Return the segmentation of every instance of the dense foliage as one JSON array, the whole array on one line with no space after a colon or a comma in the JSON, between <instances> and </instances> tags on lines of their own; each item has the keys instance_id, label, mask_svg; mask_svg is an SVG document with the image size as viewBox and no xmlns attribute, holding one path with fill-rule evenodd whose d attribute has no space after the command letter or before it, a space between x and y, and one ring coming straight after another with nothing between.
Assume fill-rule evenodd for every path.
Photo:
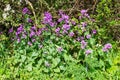
<instances>
[{"instance_id":1,"label":"dense foliage","mask_svg":"<svg viewBox=\"0 0 120 80\"><path fill-rule=\"evenodd\" d=\"M102 80L120 80L120 48L119 44L120 39L119 14L114 14L117 9L113 5L119 1L106 0L96 1L89 0L90 3L94 3L92 10L87 7L89 4L87 1L72 0L64 2L64 0L51 0L51 2L48 0L40 0L36 1L36 4L33 4L32 0L28 0L22 1L24 0L16 1L12 0L12 4L9 4L10 0L4 0L6 1L1 0L0 4L2 5L0 12L2 14L0 24L1 28L0 29L0 62L1 60L0 67L0 79L3 80ZM88 4L87 6L81 7L87 9L81 9L76 12L71 10L80 8L72 5L75 1L75 5L77 5L77 2L85 2L83 5ZM18 4L19 6L19 10L15 10L16 5L13 4ZM60 9L61 5L59 3L67 4ZM38 12L40 5L42 10L39 10L43 13L41 14ZM64 10L72 7L69 12ZM67 6L71 1L73 2L68 6ZM4 7L2 3L7 5ZM27 3L22 5L21 3ZM119 5L117 3L117 8ZM36 7L36 9L33 8Z\"/></svg>"}]
</instances>

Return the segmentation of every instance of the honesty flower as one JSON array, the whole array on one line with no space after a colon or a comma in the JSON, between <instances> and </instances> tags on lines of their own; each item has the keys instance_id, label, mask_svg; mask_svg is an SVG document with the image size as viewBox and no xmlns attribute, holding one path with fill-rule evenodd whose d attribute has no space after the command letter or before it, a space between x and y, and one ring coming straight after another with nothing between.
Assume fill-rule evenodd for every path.
<instances>
[{"instance_id":1,"label":"honesty flower","mask_svg":"<svg viewBox=\"0 0 120 80\"><path fill-rule=\"evenodd\" d=\"M29 40L28 42L28 45L31 46L32 46L32 44Z\"/></svg>"},{"instance_id":2,"label":"honesty flower","mask_svg":"<svg viewBox=\"0 0 120 80\"><path fill-rule=\"evenodd\" d=\"M28 22L31 23L32 23L32 19L28 18Z\"/></svg>"},{"instance_id":3,"label":"honesty flower","mask_svg":"<svg viewBox=\"0 0 120 80\"><path fill-rule=\"evenodd\" d=\"M81 42L81 48L84 49L86 47L87 43L87 41L86 43L83 39Z\"/></svg>"},{"instance_id":4,"label":"honesty flower","mask_svg":"<svg viewBox=\"0 0 120 80\"><path fill-rule=\"evenodd\" d=\"M85 51L86 55L87 55L93 52L91 51L93 50L87 50Z\"/></svg>"},{"instance_id":5,"label":"honesty flower","mask_svg":"<svg viewBox=\"0 0 120 80\"><path fill-rule=\"evenodd\" d=\"M37 39L32 39L32 42L35 42L36 40Z\"/></svg>"},{"instance_id":6,"label":"honesty flower","mask_svg":"<svg viewBox=\"0 0 120 80\"><path fill-rule=\"evenodd\" d=\"M85 36L87 37L85 38L90 39L91 37L91 35L89 34Z\"/></svg>"},{"instance_id":7,"label":"honesty flower","mask_svg":"<svg viewBox=\"0 0 120 80\"><path fill-rule=\"evenodd\" d=\"M40 45L37 46L40 48L42 48L44 46L40 44Z\"/></svg>"},{"instance_id":8,"label":"honesty flower","mask_svg":"<svg viewBox=\"0 0 120 80\"><path fill-rule=\"evenodd\" d=\"M22 33L22 38L26 38L27 37L25 33L23 35Z\"/></svg>"},{"instance_id":9,"label":"honesty flower","mask_svg":"<svg viewBox=\"0 0 120 80\"><path fill-rule=\"evenodd\" d=\"M32 26L31 29L32 30L36 30L36 26Z\"/></svg>"},{"instance_id":10,"label":"honesty flower","mask_svg":"<svg viewBox=\"0 0 120 80\"><path fill-rule=\"evenodd\" d=\"M23 7L22 13L25 14L30 14L30 12L28 8L26 6L24 9Z\"/></svg>"},{"instance_id":11,"label":"honesty flower","mask_svg":"<svg viewBox=\"0 0 120 80\"><path fill-rule=\"evenodd\" d=\"M108 52L108 50L112 48L112 45L110 43L106 43L108 44L105 44L102 50L104 51L102 52Z\"/></svg>"},{"instance_id":12,"label":"honesty flower","mask_svg":"<svg viewBox=\"0 0 120 80\"><path fill-rule=\"evenodd\" d=\"M87 13L87 10L81 10L81 14L83 15Z\"/></svg>"},{"instance_id":13,"label":"honesty flower","mask_svg":"<svg viewBox=\"0 0 120 80\"><path fill-rule=\"evenodd\" d=\"M13 31L13 27L9 29L9 33L12 33Z\"/></svg>"},{"instance_id":14,"label":"honesty flower","mask_svg":"<svg viewBox=\"0 0 120 80\"><path fill-rule=\"evenodd\" d=\"M38 30L36 33L38 36L42 33L42 29L41 28L39 29Z\"/></svg>"},{"instance_id":15,"label":"honesty flower","mask_svg":"<svg viewBox=\"0 0 120 80\"><path fill-rule=\"evenodd\" d=\"M58 47L57 50L59 52L63 51L63 48L62 47Z\"/></svg>"},{"instance_id":16,"label":"honesty flower","mask_svg":"<svg viewBox=\"0 0 120 80\"><path fill-rule=\"evenodd\" d=\"M66 24L64 24L62 28L64 29L62 30L69 30L70 29L70 25Z\"/></svg>"},{"instance_id":17,"label":"honesty flower","mask_svg":"<svg viewBox=\"0 0 120 80\"><path fill-rule=\"evenodd\" d=\"M80 37L77 37L77 41L80 41Z\"/></svg>"},{"instance_id":18,"label":"honesty flower","mask_svg":"<svg viewBox=\"0 0 120 80\"><path fill-rule=\"evenodd\" d=\"M52 22L52 16L49 12L45 12L44 14L43 23L46 24L50 24L48 23Z\"/></svg>"},{"instance_id":19,"label":"honesty flower","mask_svg":"<svg viewBox=\"0 0 120 80\"><path fill-rule=\"evenodd\" d=\"M59 33L60 29L59 27L54 30L56 31L54 32Z\"/></svg>"},{"instance_id":20,"label":"honesty flower","mask_svg":"<svg viewBox=\"0 0 120 80\"><path fill-rule=\"evenodd\" d=\"M50 65L48 61L45 61L45 66L47 67L51 66Z\"/></svg>"},{"instance_id":21,"label":"honesty flower","mask_svg":"<svg viewBox=\"0 0 120 80\"><path fill-rule=\"evenodd\" d=\"M17 42L19 43L20 42L20 38L17 38Z\"/></svg>"},{"instance_id":22,"label":"honesty flower","mask_svg":"<svg viewBox=\"0 0 120 80\"><path fill-rule=\"evenodd\" d=\"M92 33L95 34L96 34L97 31L96 30L92 30Z\"/></svg>"},{"instance_id":23,"label":"honesty flower","mask_svg":"<svg viewBox=\"0 0 120 80\"><path fill-rule=\"evenodd\" d=\"M30 38L35 35L35 33L32 29L30 33Z\"/></svg>"},{"instance_id":24,"label":"honesty flower","mask_svg":"<svg viewBox=\"0 0 120 80\"><path fill-rule=\"evenodd\" d=\"M85 22L80 23L82 24L82 27L86 27L87 25L87 23Z\"/></svg>"},{"instance_id":25,"label":"honesty flower","mask_svg":"<svg viewBox=\"0 0 120 80\"><path fill-rule=\"evenodd\" d=\"M17 29L16 35L17 35L21 34L24 30L22 23Z\"/></svg>"},{"instance_id":26,"label":"honesty flower","mask_svg":"<svg viewBox=\"0 0 120 80\"><path fill-rule=\"evenodd\" d=\"M68 20L69 18L69 16L64 14L62 14L62 18L65 20Z\"/></svg>"},{"instance_id":27,"label":"honesty flower","mask_svg":"<svg viewBox=\"0 0 120 80\"><path fill-rule=\"evenodd\" d=\"M74 35L74 32L70 32L69 35L71 37L75 36Z\"/></svg>"}]
</instances>

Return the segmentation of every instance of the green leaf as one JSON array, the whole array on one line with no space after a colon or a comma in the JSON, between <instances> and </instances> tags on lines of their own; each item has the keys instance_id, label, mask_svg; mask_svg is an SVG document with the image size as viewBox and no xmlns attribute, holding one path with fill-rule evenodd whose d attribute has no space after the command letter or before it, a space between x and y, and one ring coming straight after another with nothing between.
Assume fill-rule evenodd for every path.
<instances>
[{"instance_id":1,"label":"green leaf","mask_svg":"<svg viewBox=\"0 0 120 80\"><path fill-rule=\"evenodd\" d=\"M24 62L26 60L26 56L25 55L21 55L21 61Z\"/></svg>"},{"instance_id":2,"label":"green leaf","mask_svg":"<svg viewBox=\"0 0 120 80\"><path fill-rule=\"evenodd\" d=\"M56 59L52 59L53 63L53 67L56 67L60 62L60 58L54 58Z\"/></svg>"},{"instance_id":3,"label":"green leaf","mask_svg":"<svg viewBox=\"0 0 120 80\"><path fill-rule=\"evenodd\" d=\"M59 73L60 71L59 67L58 69L57 67L55 70L54 68L54 72Z\"/></svg>"},{"instance_id":4,"label":"green leaf","mask_svg":"<svg viewBox=\"0 0 120 80\"><path fill-rule=\"evenodd\" d=\"M26 66L26 67L28 71L32 71L32 64L31 63Z\"/></svg>"},{"instance_id":5,"label":"green leaf","mask_svg":"<svg viewBox=\"0 0 120 80\"><path fill-rule=\"evenodd\" d=\"M64 66L60 66L60 70L65 70L65 67Z\"/></svg>"}]
</instances>

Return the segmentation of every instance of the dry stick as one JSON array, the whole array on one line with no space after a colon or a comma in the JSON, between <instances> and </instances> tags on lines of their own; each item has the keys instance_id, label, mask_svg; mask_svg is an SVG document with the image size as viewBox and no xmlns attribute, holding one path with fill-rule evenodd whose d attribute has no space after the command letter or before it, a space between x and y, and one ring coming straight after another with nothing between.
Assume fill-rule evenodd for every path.
<instances>
[{"instance_id":1,"label":"dry stick","mask_svg":"<svg viewBox=\"0 0 120 80\"><path fill-rule=\"evenodd\" d=\"M37 21L35 12L31 2L28 0L26 0L26 1L31 8L32 10L33 16L34 14L35 21L35 25L37 25Z\"/></svg>"},{"instance_id":2,"label":"dry stick","mask_svg":"<svg viewBox=\"0 0 120 80\"><path fill-rule=\"evenodd\" d=\"M92 12L93 14L97 3L97 0L93 1L95 2L92 8Z\"/></svg>"},{"instance_id":3,"label":"dry stick","mask_svg":"<svg viewBox=\"0 0 120 80\"><path fill-rule=\"evenodd\" d=\"M78 2L78 0L77 0L71 9L68 15L70 15L74 9L76 5Z\"/></svg>"}]
</instances>

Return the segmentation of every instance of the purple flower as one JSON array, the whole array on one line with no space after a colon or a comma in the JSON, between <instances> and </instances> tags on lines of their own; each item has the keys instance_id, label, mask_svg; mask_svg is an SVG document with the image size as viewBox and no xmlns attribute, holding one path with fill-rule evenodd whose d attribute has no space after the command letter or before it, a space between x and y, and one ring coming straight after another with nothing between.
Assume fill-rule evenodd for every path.
<instances>
[{"instance_id":1,"label":"purple flower","mask_svg":"<svg viewBox=\"0 0 120 80\"><path fill-rule=\"evenodd\" d=\"M32 30L36 30L36 26L32 26L31 29Z\"/></svg>"},{"instance_id":2,"label":"purple flower","mask_svg":"<svg viewBox=\"0 0 120 80\"><path fill-rule=\"evenodd\" d=\"M82 40L84 40L84 37L82 36L79 38Z\"/></svg>"},{"instance_id":3,"label":"purple flower","mask_svg":"<svg viewBox=\"0 0 120 80\"><path fill-rule=\"evenodd\" d=\"M53 26L54 28L55 24L54 22L50 22L49 24L52 28Z\"/></svg>"},{"instance_id":4,"label":"purple flower","mask_svg":"<svg viewBox=\"0 0 120 80\"><path fill-rule=\"evenodd\" d=\"M74 36L74 32L70 32L69 36L72 37Z\"/></svg>"},{"instance_id":5,"label":"purple flower","mask_svg":"<svg viewBox=\"0 0 120 80\"><path fill-rule=\"evenodd\" d=\"M31 46L32 46L32 44L29 40L28 42L28 45Z\"/></svg>"},{"instance_id":6,"label":"purple flower","mask_svg":"<svg viewBox=\"0 0 120 80\"><path fill-rule=\"evenodd\" d=\"M86 12L85 16L88 18L90 18L90 17Z\"/></svg>"},{"instance_id":7,"label":"purple flower","mask_svg":"<svg viewBox=\"0 0 120 80\"><path fill-rule=\"evenodd\" d=\"M32 39L32 42L35 42L36 40L37 39Z\"/></svg>"},{"instance_id":8,"label":"purple flower","mask_svg":"<svg viewBox=\"0 0 120 80\"><path fill-rule=\"evenodd\" d=\"M9 29L9 33L12 33L13 31L13 27Z\"/></svg>"},{"instance_id":9,"label":"purple flower","mask_svg":"<svg viewBox=\"0 0 120 80\"><path fill-rule=\"evenodd\" d=\"M17 42L19 43L20 42L20 38L17 38Z\"/></svg>"},{"instance_id":10,"label":"purple flower","mask_svg":"<svg viewBox=\"0 0 120 80\"><path fill-rule=\"evenodd\" d=\"M65 14L61 11L59 11L59 13L61 16L62 17L58 19L58 22L62 22L64 19L65 23L69 23L69 16Z\"/></svg>"},{"instance_id":11,"label":"purple flower","mask_svg":"<svg viewBox=\"0 0 120 80\"><path fill-rule=\"evenodd\" d=\"M62 47L58 47L57 50L59 52L63 51L63 48Z\"/></svg>"},{"instance_id":12,"label":"purple flower","mask_svg":"<svg viewBox=\"0 0 120 80\"><path fill-rule=\"evenodd\" d=\"M54 32L59 33L60 29L59 27L54 30L56 31Z\"/></svg>"},{"instance_id":13,"label":"purple flower","mask_svg":"<svg viewBox=\"0 0 120 80\"><path fill-rule=\"evenodd\" d=\"M35 35L35 32L31 30L30 34L30 38Z\"/></svg>"},{"instance_id":14,"label":"purple flower","mask_svg":"<svg viewBox=\"0 0 120 80\"><path fill-rule=\"evenodd\" d=\"M58 22L62 22L64 19L63 18L59 18L58 21Z\"/></svg>"},{"instance_id":15,"label":"purple flower","mask_svg":"<svg viewBox=\"0 0 120 80\"><path fill-rule=\"evenodd\" d=\"M87 41L86 43L83 39L81 42L81 48L84 49L86 47L87 43Z\"/></svg>"},{"instance_id":16,"label":"purple flower","mask_svg":"<svg viewBox=\"0 0 120 80\"><path fill-rule=\"evenodd\" d=\"M51 21L52 23L52 16L49 12L45 12L44 14L43 23L46 24L50 24Z\"/></svg>"},{"instance_id":17,"label":"purple flower","mask_svg":"<svg viewBox=\"0 0 120 80\"><path fill-rule=\"evenodd\" d=\"M66 24L64 24L62 28L64 29L62 30L69 30L70 29L70 25Z\"/></svg>"},{"instance_id":18,"label":"purple flower","mask_svg":"<svg viewBox=\"0 0 120 80\"><path fill-rule=\"evenodd\" d=\"M82 27L86 27L87 25L87 23L85 22L80 23L82 24Z\"/></svg>"},{"instance_id":19,"label":"purple flower","mask_svg":"<svg viewBox=\"0 0 120 80\"><path fill-rule=\"evenodd\" d=\"M39 30L35 33L39 36L42 32L42 29L38 29Z\"/></svg>"},{"instance_id":20,"label":"purple flower","mask_svg":"<svg viewBox=\"0 0 120 80\"><path fill-rule=\"evenodd\" d=\"M85 51L86 55L87 55L93 52L91 51L93 50L87 50Z\"/></svg>"},{"instance_id":21,"label":"purple flower","mask_svg":"<svg viewBox=\"0 0 120 80\"><path fill-rule=\"evenodd\" d=\"M47 67L51 66L50 65L48 61L45 61L45 66Z\"/></svg>"},{"instance_id":22,"label":"purple flower","mask_svg":"<svg viewBox=\"0 0 120 80\"><path fill-rule=\"evenodd\" d=\"M79 38L78 36L77 41L80 41L80 37Z\"/></svg>"},{"instance_id":23,"label":"purple flower","mask_svg":"<svg viewBox=\"0 0 120 80\"><path fill-rule=\"evenodd\" d=\"M96 34L97 31L96 30L92 30L92 33L95 34Z\"/></svg>"},{"instance_id":24,"label":"purple flower","mask_svg":"<svg viewBox=\"0 0 120 80\"><path fill-rule=\"evenodd\" d=\"M106 43L108 44L105 44L102 50L104 51L102 52L108 52L108 50L112 48L112 45L110 43Z\"/></svg>"},{"instance_id":25,"label":"purple flower","mask_svg":"<svg viewBox=\"0 0 120 80\"><path fill-rule=\"evenodd\" d=\"M22 24L21 23L20 27L17 28L16 36L17 35L18 35L22 33L24 29Z\"/></svg>"},{"instance_id":26,"label":"purple flower","mask_svg":"<svg viewBox=\"0 0 120 80\"><path fill-rule=\"evenodd\" d=\"M23 7L22 13L25 14L30 14L30 12L28 8L26 6L24 9Z\"/></svg>"},{"instance_id":27,"label":"purple flower","mask_svg":"<svg viewBox=\"0 0 120 80\"><path fill-rule=\"evenodd\" d=\"M81 14L83 15L87 13L87 10L81 10Z\"/></svg>"},{"instance_id":28,"label":"purple flower","mask_svg":"<svg viewBox=\"0 0 120 80\"><path fill-rule=\"evenodd\" d=\"M85 36L87 37L85 38L90 39L91 37L91 35L89 34Z\"/></svg>"},{"instance_id":29,"label":"purple flower","mask_svg":"<svg viewBox=\"0 0 120 80\"><path fill-rule=\"evenodd\" d=\"M32 19L28 18L28 22L31 23L32 23Z\"/></svg>"},{"instance_id":30,"label":"purple flower","mask_svg":"<svg viewBox=\"0 0 120 80\"><path fill-rule=\"evenodd\" d=\"M1 35L3 33L1 32L0 32Z\"/></svg>"},{"instance_id":31,"label":"purple flower","mask_svg":"<svg viewBox=\"0 0 120 80\"><path fill-rule=\"evenodd\" d=\"M82 16L79 16L79 19L82 19Z\"/></svg>"},{"instance_id":32,"label":"purple flower","mask_svg":"<svg viewBox=\"0 0 120 80\"><path fill-rule=\"evenodd\" d=\"M23 25L21 23L20 27L17 28L17 31L23 31Z\"/></svg>"},{"instance_id":33,"label":"purple flower","mask_svg":"<svg viewBox=\"0 0 120 80\"><path fill-rule=\"evenodd\" d=\"M67 34L69 32L67 30L63 30L62 34Z\"/></svg>"},{"instance_id":34,"label":"purple flower","mask_svg":"<svg viewBox=\"0 0 120 80\"><path fill-rule=\"evenodd\" d=\"M71 21L71 22L74 26L76 23L75 21Z\"/></svg>"},{"instance_id":35,"label":"purple flower","mask_svg":"<svg viewBox=\"0 0 120 80\"><path fill-rule=\"evenodd\" d=\"M26 38L27 37L26 34L22 34L22 38Z\"/></svg>"},{"instance_id":36,"label":"purple flower","mask_svg":"<svg viewBox=\"0 0 120 80\"><path fill-rule=\"evenodd\" d=\"M39 48L42 48L43 46L44 45L39 45Z\"/></svg>"},{"instance_id":37,"label":"purple flower","mask_svg":"<svg viewBox=\"0 0 120 80\"><path fill-rule=\"evenodd\" d=\"M61 10L59 10L59 14L62 15L63 13L63 11Z\"/></svg>"},{"instance_id":38,"label":"purple flower","mask_svg":"<svg viewBox=\"0 0 120 80\"><path fill-rule=\"evenodd\" d=\"M62 14L62 18L65 20L68 20L69 18L69 16L64 14Z\"/></svg>"}]
</instances>

